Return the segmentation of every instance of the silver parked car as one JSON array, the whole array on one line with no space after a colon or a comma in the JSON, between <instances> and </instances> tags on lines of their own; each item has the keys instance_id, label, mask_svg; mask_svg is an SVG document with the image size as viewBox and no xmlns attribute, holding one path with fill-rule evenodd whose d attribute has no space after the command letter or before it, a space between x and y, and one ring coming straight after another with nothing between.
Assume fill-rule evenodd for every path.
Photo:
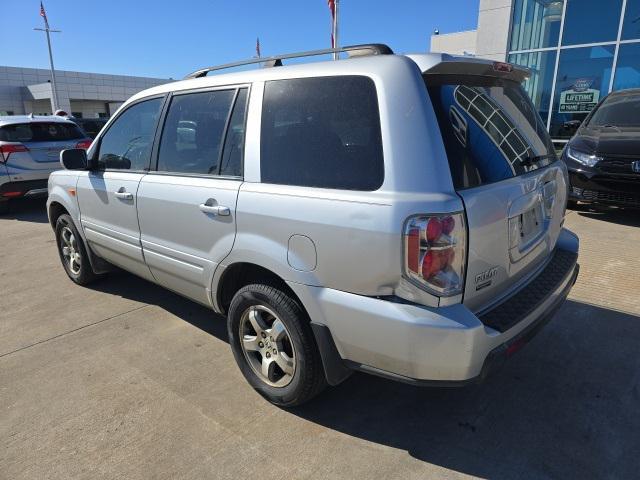
<instances>
[{"instance_id":1,"label":"silver parked car","mask_svg":"<svg viewBox=\"0 0 640 480\"><path fill-rule=\"evenodd\" d=\"M567 170L557 159L544 125L520 84L529 72L509 64L440 54L396 55L384 44L342 48L351 57L333 61L282 66L282 59L328 52L309 52L259 60L269 68L206 76L221 66L199 70L182 81L142 91L124 104L100 133L88 152L71 149L60 154L65 169L50 176L48 210L64 269L75 283L86 284L117 266L227 315L229 342L242 373L254 388L276 405L292 406L309 400L328 384L337 385L354 369L418 385L461 385L482 379L491 368L519 349L554 313L564 301L577 276L578 238L563 227L567 195Z\"/></svg>"},{"instance_id":2,"label":"silver parked car","mask_svg":"<svg viewBox=\"0 0 640 480\"><path fill-rule=\"evenodd\" d=\"M47 181L50 173L60 167L59 156L62 149L77 148L88 148L91 141L74 122L55 116L30 116L0 116L0 214L7 210L9 200L13 198L43 196L47 196Z\"/></svg>"}]
</instances>

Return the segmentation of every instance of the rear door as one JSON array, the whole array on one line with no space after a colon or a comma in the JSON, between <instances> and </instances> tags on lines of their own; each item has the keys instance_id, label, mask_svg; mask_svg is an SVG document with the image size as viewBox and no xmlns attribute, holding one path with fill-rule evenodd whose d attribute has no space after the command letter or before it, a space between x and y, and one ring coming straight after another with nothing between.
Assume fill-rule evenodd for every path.
<instances>
[{"instance_id":1,"label":"rear door","mask_svg":"<svg viewBox=\"0 0 640 480\"><path fill-rule=\"evenodd\" d=\"M516 80L502 73L502 68L509 72L507 65L500 64L494 70L489 62L482 67L482 74L448 74L445 68L423 75L436 114L447 153L454 184L465 205L469 235L468 260L464 299L465 305L477 312L487 309L515 290L543 265L553 250L563 222L566 199L565 171L557 158L545 127L526 93ZM467 71L472 73L478 63L472 63Z\"/></svg>"},{"instance_id":2,"label":"rear door","mask_svg":"<svg viewBox=\"0 0 640 480\"><path fill-rule=\"evenodd\" d=\"M235 215L238 193L242 180L245 116L248 87L231 88L225 87L213 90L184 92L172 96L165 119L157 154L157 169L142 179L137 196L142 245L146 262L157 282L170 289L206 305L211 305L209 291L215 267L231 250L235 236Z\"/></svg>"},{"instance_id":3,"label":"rear door","mask_svg":"<svg viewBox=\"0 0 640 480\"><path fill-rule=\"evenodd\" d=\"M12 181L24 181L46 179L50 172L60 168L59 154L63 149L73 148L86 137L76 124L69 122L56 122L35 121L26 123L7 125L0 129L0 140L10 142L21 142L28 150L24 152L17 152L10 155L6 165Z\"/></svg>"},{"instance_id":4,"label":"rear door","mask_svg":"<svg viewBox=\"0 0 640 480\"><path fill-rule=\"evenodd\" d=\"M87 240L95 253L114 264L147 279L153 279L144 261L140 239L140 231L136 206L136 196L140 181L148 171L151 151L160 111L164 98L159 97L135 103L124 111L114 121L99 141L98 149L96 153L97 169L80 173L77 185L77 194L80 210L82 227Z\"/></svg>"}]
</instances>

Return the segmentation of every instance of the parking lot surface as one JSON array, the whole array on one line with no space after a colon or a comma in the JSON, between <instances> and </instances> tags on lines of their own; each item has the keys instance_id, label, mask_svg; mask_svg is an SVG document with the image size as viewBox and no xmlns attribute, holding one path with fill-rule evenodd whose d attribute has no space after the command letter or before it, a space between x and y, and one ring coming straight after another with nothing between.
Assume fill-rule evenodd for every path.
<instances>
[{"instance_id":1,"label":"parking lot surface","mask_svg":"<svg viewBox=\"0 0 640 480\"><path fill-rule=\"evenodd\" d=\"M640 467L640 285L640 213L581 209L567 214L566 225L581 237L581 274L569 300L549 324L529 345L481 385L457 389L416 388L360 374L327 391L310 404L288 411L272 406L254 392L239 373L227 343L224 319L200 306L131 275L119 272L86 289L72 284L61 267L42 201L17 205L13 213L0 218L0 479L81 478L171 479L240 478L280 479L373 478L383 479L462 478L636 478Z\"/></svg>"}]
</instances>

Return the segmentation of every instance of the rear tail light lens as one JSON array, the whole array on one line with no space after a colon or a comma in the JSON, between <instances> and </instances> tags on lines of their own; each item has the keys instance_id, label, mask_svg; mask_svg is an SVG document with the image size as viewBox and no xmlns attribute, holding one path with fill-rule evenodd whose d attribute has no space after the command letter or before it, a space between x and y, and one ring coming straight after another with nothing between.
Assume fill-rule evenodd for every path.
<instances>
[{"instance_id":1,"label":"rear tail light lens","mask_svg":"<svg viewBox=\"0 0 640 480\"><path fill-rule=\"evenodd\" d=\"M426 290L439 296L451 296L461 293L463 288L466 248L466 230L463 213L442 215L424 215L412 217L408 220L404 231L405 253L405 274L413 283Z\"/></svg>"},{"instance_id":2,"label":"rear tail light lens","mask_svg":"<svg viewBox=\"0 0 640 480\"><path fill-rule=\"evenodd\" d=\"M10 154L15 153L23 152L27 152L28 148L24 145L20 143L12 143L0 145L0 161L7 162L9 158Z\"/></svg>"},{"instance_id":3,"label":"rear tail light lens","mask_svg":"<svg viewBox=\"0 0 640 480\"><path fill-rule=\"evenodd\" d=\"M77 143L75 148L83 149L88 150L92 143L92 140L84 140L82 141Z\"/></svg>"}]
</instances>

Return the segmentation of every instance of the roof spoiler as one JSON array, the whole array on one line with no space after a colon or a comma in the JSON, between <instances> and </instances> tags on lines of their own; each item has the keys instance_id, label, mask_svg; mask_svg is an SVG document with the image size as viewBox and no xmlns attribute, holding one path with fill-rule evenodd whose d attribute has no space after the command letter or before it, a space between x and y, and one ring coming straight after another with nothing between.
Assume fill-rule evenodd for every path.
<instances>
[{"instance_id":1,"label":"roof spoiler","mask_svg":"<svg viewBox=\"0 0 640 480\"><path fill-rule=\"evenodd\" d=\"M214 66L203 68L189 74L184 79L198 78L206 76L208 72L222 70L246 65L262 63L264 67L273 67L282 66L282 59L298 58L339 53L348 53L349 57L376 55L391 55L394 53L391 48L383 44L363 44L359 45L346 46L341 48L309 51L271 56L270 57L254 58L246 60Z\"/></svg>"},{"instance_id":2,"label":"roof spoiler","mask_svg":"<svg viewBox=\"0 0 640 480\"><path fill-rule=\"evenodd\" d=\"M464 56L454 56L446 54L442 54L438 61L434 63L433 58L419 55L409 55L415 61L424 75L473 75L494 77L512 80L520 83L531 76L531 71L527 68L512 63L493 61L479 58Z\"/></svg>"}]
</instances>

